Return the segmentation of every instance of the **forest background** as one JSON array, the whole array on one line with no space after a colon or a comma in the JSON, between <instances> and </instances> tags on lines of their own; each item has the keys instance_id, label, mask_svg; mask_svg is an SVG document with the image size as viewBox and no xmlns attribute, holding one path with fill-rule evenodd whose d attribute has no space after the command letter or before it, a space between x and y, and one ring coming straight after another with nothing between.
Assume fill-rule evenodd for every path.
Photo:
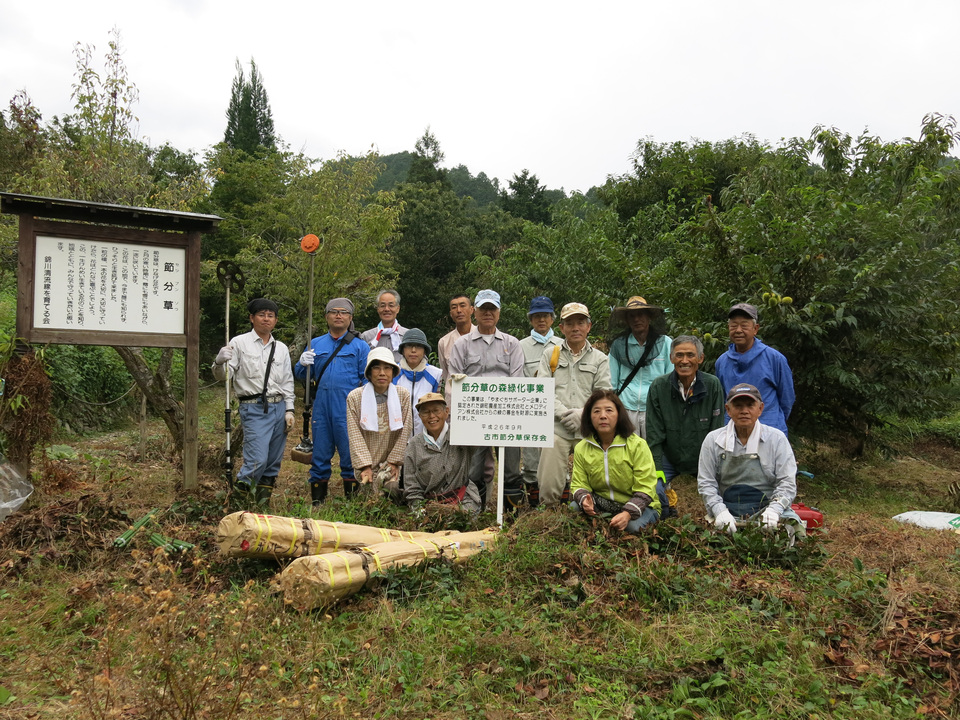
<instances>
[{"instance_id":1,"label":"forest background","mask_svg":"<svg viewBox=\"0 0 960 720\"><path fill-rule=\"evenodd\" d=\"M143 393L154 408L151 430L178 439L183 363L178 352L70 346L35 348L39 364L14 356L17 222L0 215L0 374L7 379L0 424L8 457L34 452L36 493L0 527L0 718L464 717L779 718L956 717L960 703L960 557L954 537L889 521L908 508L946 509L948 485L960 481L958 203L955 119L935 114L918 119L918 136L892 140L825 127L770 147L747 135L720 142L638 140L632 170L580 195L546 189L530 168L503 182L462 166L446 168L440 142L427 128L408 153L313 159L275 135L268 94L255 65L237 68L222 141L197 157L169 145L154 147L136 138L137 91L114 35L101 64L90 46L77 45L72 114L47 120L23 91L0 114L0 187L5 191L220 215L220 233L203 238L201 342L210 361L224 340L224 293L214 269L225 258L243 267L248 288L230 307L231 334L246 329L246 299L267 294L282 306L277 332L296 356L307 339L307 258L298 247L304 233L318 234L315 318L330 296L354 298L359 329L375 324L375 291L394 285L402 295L401 321L435 340L449 329L448 296L492 286L504 297L502 328L525 336L527 303L534 294L587 303L594 316L593 340L609 339L609 310L636 293L666 308L669 332L699 335L711 362L726 348L725 309L743 299L761 307L761 337L789 357L798 390L790 436L805 466L817 474L801 483L802 499L827 513L827 530L796 549L747 529L730 539L699 522L695 478L677 482L685 517L661 523L643 538L618 538L567 513L522 512L495 551L462 566L437 565L384 577L381 589L328 612L299 616L269 590L278 564L221 558L212 537L223 510L217 449L222 446L222 390L201 392L201 492L187 498L175 488L176 453L167 440L137 453L130 420ZM450 518L415 519L398 508L334 497L316 514L323 519L411 529L437 529ZM114 549L112 540L152 507L162 507L156 530L196 544L193 552L169 557L139 535L132 548ZM306 516L302 466L284 462L273 510Z\"/></svg>"},{"instance_id":2,"label":"forest background","mask_svg":"<svg viewBox=\"0 0 960 720\"><path fill-rule=\"evenodd\" d=\"M747 135L720 142L638 140L631 171L583 194L548 189L526 168L504 183L461 165L446 169L440 142L427 128L410 152L319 160L294 152L276 135L266 87L254 62L238 67L225 117L224 140L197 157L169 145L154 148L136 138L138 92L122 61L119 33L114 32L101 65L92 46L77 45L73 113L46 121L23 90L0 116L0 188L10 192L215 214L223 218L219 233L203 238L201 307L202 357L212 357L225 338L224 292L214 270L223 258L237 262L248 278L244 294L232 298L230 333L245 330L245 300L264 294L281 307L277 335L297 353L306 342L308 263L297 242L306 233L319 235L314 314L332 296L352 297L360 330L375 324L374 295L382 287L396 287L402 298L401 323L423 329L433 343L450 328L446 305L451 294L493 287L504 299L501 327L519 336L527 335L526 305L534 295L587 303L594 317L594 340L606 339L610 310L636 293L666 308L670 333L702 337L710 366L726 346L724 309L743 300L760 307L762 339L784 352L793 366L798 400L790 424L802 433L847 435L858 450L872 425L897 418L927 418L950 413L958 404L960 169L951 154L958 138L955 118L932 114L922 118L918 137L891 140L824 127L770 147ZM103 427L129 413L137 397L107 405L138 383L157 411L176 405L177 354L56 345L43 352L53 386L52 414L71 430ZM11 352L16 298L16 218L0 217L0 329ZM178 417L167 422L176 440Z\"/></svg>"}]
</instances>

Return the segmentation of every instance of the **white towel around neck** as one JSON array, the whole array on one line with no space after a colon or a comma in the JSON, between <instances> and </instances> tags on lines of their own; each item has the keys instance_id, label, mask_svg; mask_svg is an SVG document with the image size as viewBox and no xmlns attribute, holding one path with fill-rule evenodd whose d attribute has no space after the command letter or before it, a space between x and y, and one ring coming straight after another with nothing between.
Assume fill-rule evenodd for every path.
<instances>
[{"instance_id":1,"label":"white towel around neck","mask_svg":"<svg viewBox=\"0 0 960 720\"><path fill-rule=\"evenodd\" d=\"M361 411L360 424L363 429L372 432L379 432L379 423L377 410L376 392L371 382L363 387L361 399ZM403 419L400 399L395 385L390 384L387 391L387 408L390 430L395 431L403 428Z\"/></svg>"}]
</instances>

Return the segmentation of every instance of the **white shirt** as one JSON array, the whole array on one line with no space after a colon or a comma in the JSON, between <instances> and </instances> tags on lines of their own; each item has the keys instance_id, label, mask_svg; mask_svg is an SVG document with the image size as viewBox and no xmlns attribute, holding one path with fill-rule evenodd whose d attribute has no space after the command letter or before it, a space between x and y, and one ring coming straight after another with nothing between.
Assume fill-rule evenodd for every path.
<instances>
[{"instance_id":1,"label":"white shirt","mask_svg":"<svg viewBox=\"0 0 960 720\"><path fill-rule=\"evenodd\" d=\"M232 338L229 345L233 348L233 358L225 365L213 364L213 376L219 380L225 380L226 368L228 364L233 389L237 396L258 395L263 391L264 377L272 343L277 344L272 364L266 393L268 397L282 395L287 409L292 411L294 406L294 380L290 355L286 345L272 337L265 344L254 330L249 332Z\"/></svg>"}]
</instances>

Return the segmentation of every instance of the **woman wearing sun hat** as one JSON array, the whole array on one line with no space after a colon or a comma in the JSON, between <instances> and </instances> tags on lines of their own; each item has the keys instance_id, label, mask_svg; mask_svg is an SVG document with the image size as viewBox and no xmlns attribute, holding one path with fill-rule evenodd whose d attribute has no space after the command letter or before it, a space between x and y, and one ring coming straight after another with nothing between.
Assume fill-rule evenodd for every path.
<instances>
[{"instance_id":1,"label":"woman wearing sun hat","mask_svg":"<svg viewBox=\"0 0 960 720\"><path fill-rule=\"evenodd\" d=\"M661 307L650 304L641 296L632 296L624 306L614 308L611 318L612 328L625 327L610 343L609 361L612 384L636 428L636 432L646 438L645 414L647 393L654 379L669 372L673 369L670 359L671 338L665 334L664 312Z\"/></svg>"}]
</instances>

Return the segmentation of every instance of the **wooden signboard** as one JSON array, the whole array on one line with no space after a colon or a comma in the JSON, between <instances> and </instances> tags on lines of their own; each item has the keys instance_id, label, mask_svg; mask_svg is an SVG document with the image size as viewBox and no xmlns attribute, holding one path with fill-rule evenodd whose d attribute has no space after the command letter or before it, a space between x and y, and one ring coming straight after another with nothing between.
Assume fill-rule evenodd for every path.
<instances>
[{"instance_id":1,"label":"wooden signboard","mask_svg":"<svg viewBox=\"0 0 960 720\"><path fill-rule=\"evenodd\" d=\"M215 232L220 218L214 216L4 193L0 193L0 212L19 215L17 335L30 343L47 343L179 348L185 349L183 484L185 490L197 488L197 415L199 371L199 330L200 234Z\"/></svg>"}]
</instances>

